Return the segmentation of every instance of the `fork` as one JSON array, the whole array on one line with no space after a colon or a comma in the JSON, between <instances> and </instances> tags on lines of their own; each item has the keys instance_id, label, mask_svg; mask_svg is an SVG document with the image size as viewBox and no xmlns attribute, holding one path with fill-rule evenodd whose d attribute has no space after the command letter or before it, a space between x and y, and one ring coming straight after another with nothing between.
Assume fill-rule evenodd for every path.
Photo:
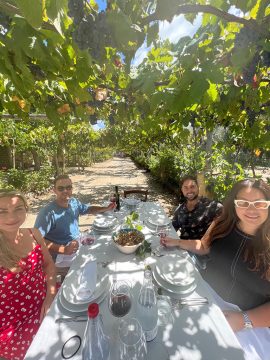
<instances>
[{"instance_id":1,"label":"fork","mask_svg":"<svg viewBox=\"0 0 270 360\"><path fill-rule=\"evenodd\" d=\"M165 254L160 253L158 250L152 250L152 254L157 257L161 257L165 255Z\"/></svg>"},{"instance_id":2,"label":"fork","mask_svg":"<svg viewBox=\"0 0 270 360\"><path fill-rule=\"evenodd\" d=\"M106 268L112 261L101 261L97 263L99 264L103 267L101 268Z\"/></svg>"},{"instance_id":3,"label":"fork","mask_svg":"<svg viewBox=\"0 0 270 360\"><path fill-rule=\"evenodd\" d=\"M194 306L205 305L209 304L209 302L208 298L204 297L197 297L195 298L189 298L175 299L171 299L172 307L175 309L180 309L184 307L185 306Z\"/></svg>"}]
</instances>

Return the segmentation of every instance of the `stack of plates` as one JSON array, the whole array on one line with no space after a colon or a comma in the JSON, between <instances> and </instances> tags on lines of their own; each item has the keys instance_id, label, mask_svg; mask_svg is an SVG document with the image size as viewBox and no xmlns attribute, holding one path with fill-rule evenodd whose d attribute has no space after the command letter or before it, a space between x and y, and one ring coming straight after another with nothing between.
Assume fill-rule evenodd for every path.
<instances>
[{"instance_id":1,"label":"stack of plates","mask_svg":"<svg viewBox=\"0 0 270 360\"><path fill-rule=\"evenodd\" d=\"M158 230L171 225L171 221L166 215L162 214L157 214L154 216L152 216L147 219L146 222L147 227L148 227L153 230Z\"/></svg>"},{"instance_id":2,"label":"stack of plates","mask_svg":"<svg viewBox=\"0 0 270 360\"><path fill-rule=\"evenodd\" d=\"M141 202L139 199L133 198L124 198L122 202L123 202L123 203L126 207L127 209L135 211L137 207Z\"/></svg>"},{"instance_id":3,"label":"stack of plates","mask_svg":"<svg viewBox=\"0 0 270 360\"><path fill-rule=\"evenodd\" d=\"M176 298L180 298L184 295L188 295L195 290L197 285L196 280L196 272L195 267L192 261L187 257L183 257L177 254L171 254L159 258L154 269L153 274L154 278L158 285L164 289L166 294L172 297Z\"/></svg>"},{"instance_id":4,"label":"stack of plates","mask_svg":"<svg viewBox=\"0 0 270 360\"><path fill-rule=\"evenodd\" d=\"M111 230L113 230L117 223L117 219L114 216L110 215L104 215L98 214L100 215L97 215L93 223L93 229L99 232L107 232Z\"/></svg>"},{"instance_id":5,"label":"stack of plates","mask_svg":"<svg viewBox=\"0 0 270 360\"><path fill-rule=\"evenodd\" d=\"M97 276L96 287L94 292L90 298L86 300L81 300L79 301L76 297L77 290L79 286L79 282L81 269L70 271L66 277L64 282L62 286L59 291L59 300L62 307L71 312L79 313L87 311L89 303L94 303L92 302L101 303L106 295L110 285L108 273L106 271L100 264L97 264Z\"/></svg>"}]
</instances>

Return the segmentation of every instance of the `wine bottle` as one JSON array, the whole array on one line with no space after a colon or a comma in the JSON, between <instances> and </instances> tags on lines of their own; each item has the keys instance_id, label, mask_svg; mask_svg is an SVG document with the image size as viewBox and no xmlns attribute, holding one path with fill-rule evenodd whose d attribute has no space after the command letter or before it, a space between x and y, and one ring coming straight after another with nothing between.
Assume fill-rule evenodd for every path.
<instances>
[{"instance_id":1,"label":"wine bottle","mask_svg":"<svg viewBox=\"0 0 270 360\"><path fill-rule=\"evenodd\" d=\"M118 189L118 186L115 186L115 192L116 206L116 210L119 211L120 209L120 197Z\"/></svg>"},{"instance_id":2,"label":"wine bottle","mask_svg":"<svg viewBox=\"0 0 270 360\"><path fill-rule=\"evenodd\" d=\"M144 279L142 287L138 298L137 307L137 317L141 325L145 335L146 341L151 341L156 337L158 328L157 323L158 325L158 317L157 300L152 281L152 274L150 270L146 270L144 273Z\"/></svg>"},{"instance_id":3,"label":"wine bottle","mask_svg":"<svg viewBox=\"0 0 270 360\"><path fill-rule=\"evenodd\" d=\"M99 306L97 303L93 303L88 306L88 319L84 335L82 351L82 360L109 360L110 356L109 337L104 334L103 328L103 324L101 316L99 313Z\"/></svg>"}]
</instances>

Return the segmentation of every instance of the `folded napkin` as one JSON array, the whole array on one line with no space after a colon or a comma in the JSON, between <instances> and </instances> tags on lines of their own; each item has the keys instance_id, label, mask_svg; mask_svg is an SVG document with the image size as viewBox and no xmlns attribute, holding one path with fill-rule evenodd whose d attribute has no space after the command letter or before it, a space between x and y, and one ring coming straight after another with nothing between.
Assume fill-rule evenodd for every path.
<instances>
[{"instance_id":1,"label":"folded napkin","mask_svg":"<svg viewBox=\"0 0 270 360\"><path fill-rule=\"evenodd\" d=\"M58 254L56 258L55 263L56 267L70 267L72 263L78 252L78 250L76 253L68 255L62 254ZM76 239L80 248L81 244L80 239ZM67 245L71 244L70 243L70 242L66 244Z\"/></svg>"},{"instance_id":2,"label":"folded napkin","mask_svg":"<svg viewBox=\"0 0 270 360\"><path fill-rule=\"evenodd\" d=\"M72 262L76 256L76 252L75 254L68 255L60 254L57 255L55 263L56 267L70 267Z\"/></svg>"},{"instance_id":3,"label":"folded napkin","mask_svg":"<svg viewBox=\"0 0 270 360\"><path fill-rule=\"evenodd\" d=\"M96 287L97 275L97 265L96 261L90 261L85 264L85 265L79 277L79 286L77 290L76 297L76 299L80 301L84 301L90 299L91 297L94 293Z\"/></svg>"}]
</instances>

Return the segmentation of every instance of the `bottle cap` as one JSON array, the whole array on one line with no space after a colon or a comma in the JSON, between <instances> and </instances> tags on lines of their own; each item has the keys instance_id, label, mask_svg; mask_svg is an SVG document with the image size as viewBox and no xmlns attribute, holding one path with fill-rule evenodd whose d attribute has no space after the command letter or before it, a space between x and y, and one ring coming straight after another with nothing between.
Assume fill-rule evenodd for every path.
<instances>
[{"instance_id":1,"label":"bottle cap","mask_svg":"<svg viewBox=\"0 0 270 360\"><path fill-rule=\"evenodd\" d=\"M97 303L93 303L89 305L88 308L88 317L91 318L95 318L99 313L99 305Z\"/></svg>"}]
</instances>

